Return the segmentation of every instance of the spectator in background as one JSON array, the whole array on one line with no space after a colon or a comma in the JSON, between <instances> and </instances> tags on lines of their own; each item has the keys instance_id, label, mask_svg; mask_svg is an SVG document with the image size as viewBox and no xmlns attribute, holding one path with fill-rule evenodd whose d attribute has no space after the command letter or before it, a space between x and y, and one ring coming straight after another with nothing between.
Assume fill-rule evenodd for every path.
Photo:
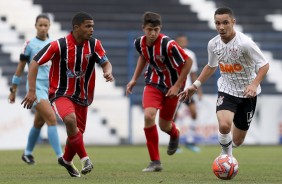
<instances>
[{"instance_id":1,"label":"spectator in background","mask_svg":"<svg viewBox=\"0 0 282 184\"><path fill-rule=\"evenodd\" d=\"M92 36L94 29L94 19L88 13L82 12L75 14L72 20L72 31L67 36L54 41L50 43L40 50L33 60L30 65L28 79L30 85L28 92L22 103L24 107L29 109L37 98L35 91L35 81L39 67L51 59L51 68L49 80L50 81L49 94L49 99L54 110L66 125L67 138L64 155L58 159L58 163L67 169L68 173L73 177L80 177L80 173L73 163L74 156L78 153L82 166L81 174L86 174L92 171L93 165L86 151L84 143L83 136L86 126L86 120L88 111L88 107L92 102L94 97L95 79L95 64L99 64L102 68L106 82L115 80L112 74L112 66L108 59L100 41Z\"/></svg>"},{"instance_id":2,"label":"spectator in background","mask_svg":"<svg viewBox=\"0 0 282 184\"><path fill-rule=\"evenodd\" d=\"M185 137L185 141L184 143L187 148L195 152L199 152L200 148L195 144L195 132L197 117L197 109L194 97L183 102L189 109L190 114L192 122L189 125L189 130L186 132ZM187 87L189 86L197 79L198 75L197 76L198 67L197 63L196 54L191 50L187 48L188 46L188 39L186 35L182 34L178 34L175 39L179 46L181 46L183 49L187 54L192 59L193 63L189 74L188 74L185 86ZM200 87L197 91L198 96L200 101L202 98L202 88ZM177 114L176 116L176 121L177 119Z\"/></svg>"},{"instance_id":3,"label":"spectator in background","mask_svg":"<svg viewBox=\"0 0 282 184\"><path fill-rule=\"evenodd\" d=\"M236 22L233 12L230 8L223 7L216 10L214 16L214 21L218 35L211 39L208 44L208 62L195 82L184 91L179 94L181 101L184 101L191 97L197 90L216 70L219 67L221 75L217 82L218 88L218 97L216 105L216 110L219 126L218 139L222 149L221 154L225 154L232 155L232 148L241 145L244 141L254 114L256 109L257 95L261 93L261 89L260 84L264 78L269 69L269 64L268 62L259 48L251 39L244 34L234 29L234 26ZM259 70L256 72L256 67Z\"/></svg>"},{"instance_id":4,"label":"spectator in background","mask_svg":"<svg viewBox=\"0 0 282 184\"><path fill-rule=\"evenodd\" d=\"M187 74L190 70L192 62L188 55L184 51L176 42L165 35L160 33L162 24L161 23L161 17L159 14L151 12L146 12L143 16L143 30L145 35L136 39L134 43L137 51L139 55L136 68L133 77L127 85L126 91L126 95L131 94L136 82L146 65L145 80L146 83L143 94L144 122L145 120L144 129L147 142L147 146L151 161L147 167L142 171L145 172L161 171L162 169L158 145L158 132L155 122L155 118L158 110L160 110L159 117L159 126L161 130L167 133L170 137L167 153L169 155L173 155L177 150L179 142L179 131L174 122L173 121L178 101L178 93L183 90Z\"/></svg>"},{"instance_id":5,"label":"spectator in background","mask_svg":"<svg viewBox=\"0 0 282 184\"><path fill-rule=\"evenodd\" d=\"M57 130L57 122L55 114L52 109L48 98L49 76L50 66L49 62L44 65L40 66L38 70L38 74L36 80L36 90L37 102L32 105L35 110L35 115L33 125L30 130L28 138L27 145L22 156L23 161L30 165L35 164L34 158L32 154L36 143L40 135L41 129L45 122L48 126L47 130L48 132L48 139L58 158L62 156L62 151ZM46 45L51 42L51 39L49 38L48 31L50 27L50 21L48 16L44 14L41 14L36 17L35 27L37 31L36 37L32 38L32 39L25 42L24 47L20 56L20 62L19 62L15 73L12 79L12 85L10 89L9 102L14 103L16 99L17 88L20 83L23 72L27 63L29 66L32 59L37 52ZM27 81L27 91L29 85Z\"/></svg>"}]
</instances>

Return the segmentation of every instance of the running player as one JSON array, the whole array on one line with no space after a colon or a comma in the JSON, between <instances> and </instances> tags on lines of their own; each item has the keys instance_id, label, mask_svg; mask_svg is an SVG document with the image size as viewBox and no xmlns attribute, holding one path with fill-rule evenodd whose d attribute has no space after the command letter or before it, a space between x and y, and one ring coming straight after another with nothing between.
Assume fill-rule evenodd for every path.
<instances>
[{"instance_id":1,"label":"running player","mask_svg":"<svg viewBox=\"0 0 282 184\"><path fill-rule=\"evenodd\" d=\"M73 177L80 177L80 173L73 163L74 156L78 153L82 166L81 174L86 174L92 171L93 165L86 151L84 143L83 136L86 126L86 121L88 110L88 106L92 103L94 98L95 78L95 64L99 64L102 68L106 82L115 80L112 74L112 66L108 59L100 41L92 36L94 29L94 19L88 13L82 12L75 14L72 20L73 29L67 36L54 41L44 47L34 58L30 65L28 78L29 84L29 90L22 103L24 107L29 109L37 98L35 92L35 80L37 75L38 67L51 60L51 67L49 79L50 83L49 92L49 99L54 110L66 125L67 137L64 155L58 159L58 163L67 169L68 173Z\"/></svg>"},{"instance_id":2,"label":"running player","mask_svg":"<svg viewBox=\"0 0 282 184\"><path fill-rule=\"evenodd\" d=\"M219 126L218 139L222 149L221 154L225 154L232 155L232 146L236 147L242 144L245 138L254 114L256 106L257 95L261 93L261 89L260 84L269 70L269 64L256 44L248 37L244 34L234 29L235 21L233 11L229 8L224 7L216 9L214 16L215 25L218 33L219 34L209 41L208 46L208 64L205 66L197 80L189 87L186 90L179 94L181 100L186 100L192 96L195 92L216 70L219 67L221 75L217 82L218 88L218 97L216 105L216 110Z\"/></svg>"},{"instance_id":3,"label":"running player","mask_svg":"<svg viewBox=\"0 0 282 184\"><path fill-rule=\"evenodd\" d=\"M189 72L192 64L192 61L182 48L173 40L165 35L160 33L162 24L161 23L161 17L159 14L151 12L146 12L143 16L143 30L145 35L136 39L134 44L139 55L136 68L133 77L127 85L126 91L126 95L131 94L136 82L146 65L145 80L146 85L144 89L143 96L144 120L145 120L144 129L148 149L151 161L147 167L142 172L162 171L162 168L158 146L158 134L155 119L157 111L160 110L159 121L159 126L161 130L165 132L170 136L170 140L167 151L167 155L173 155L177 150L179 142L179 131L174 122L173 121L178 101L178 93L183 90L188 72Z\"/></svg>"}]
</instances>

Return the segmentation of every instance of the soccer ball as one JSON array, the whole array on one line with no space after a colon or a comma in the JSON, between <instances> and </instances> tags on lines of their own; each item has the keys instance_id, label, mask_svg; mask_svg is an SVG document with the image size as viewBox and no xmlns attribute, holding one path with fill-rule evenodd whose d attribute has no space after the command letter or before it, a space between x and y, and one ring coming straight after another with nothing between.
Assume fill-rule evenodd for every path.
<instances>
[{"instance_id":1,"label":"soccer ball","mask_svg":"<svg viewBox=\"0 0 282 184\"><path fill-rule=\"evenodd\" d=\"M228 180L232 179L233 178L237 175L238 171L239 165L235 157L226 154L222 155L221 155L214 159L212 167L213 172L219 179Z\"/></svg>"}]
</instances>

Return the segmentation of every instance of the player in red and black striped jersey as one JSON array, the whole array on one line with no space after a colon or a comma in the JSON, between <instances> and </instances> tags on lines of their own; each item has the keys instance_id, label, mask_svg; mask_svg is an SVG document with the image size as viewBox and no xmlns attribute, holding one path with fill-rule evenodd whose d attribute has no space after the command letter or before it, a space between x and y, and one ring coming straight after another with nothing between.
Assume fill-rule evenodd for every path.
<instances>
[{"instance_id":1,"label":"player in red and black striped jersey","mask_svg":"<svg viewBox=\"0 0 282 184\"><path fill-rule=\"evenodd\" d=\"M143 94L143 99L144 117L145 121L144 130L147 142L147 146L151 161L148 167L142 170L145 172L158 171L162 171L158 146L158 135L157 128L155 124L155 119L158 109L160 110L159 121L160 129L170 135L170 140L167 152L168 155L173 155L177 149L179 141L179 130L177 129L173 120L178 102L178 93L183 90L187 74L189 73L192 63L192 61L182 48L173 40L167 36L160 33L161 27L161 17L159 14L151 12L146 12L143 17L143 30L145 35L140 37L135 40L135 47L139 54L137 65L133 76L131 80L127 85L126 94L131 94L138 78L146 66L145 79L146 85Z\"/></svg>"},{"instance_id":2,"label":"player in red and black striped jersey","mask_svg":"<svg viewBox=\"0 0 282 184\"><path fill-rule=\"evenodd\" d=\"M44 47L34 58L30 65L28 78L29 84L29 90L23 101L24 107L30 108L36 99L35 90L35 81L39 65L42 65L51 59L52 63L49 78L49 100L51 101L53 109L64 122L65 123L68 137L67 139L64 156L58 159L59 164L65 167L71 176L76 177L80 177L80 174L72 162L73 158L77 153L80 158L82 163L82 168L81 173L86 174L92 170L93 166L85 150L83 139L83 134L85 130L88 107L92 102L94 93L95 83L95 63L100 65L103 70L106 82L115 80L112 74L112 66L108 59L100 41L92 36L94 28L94 21L90 14L83 12L79 12L72 18L73 31L67 36L54 41Z\"/></svg>"}]
</instances>

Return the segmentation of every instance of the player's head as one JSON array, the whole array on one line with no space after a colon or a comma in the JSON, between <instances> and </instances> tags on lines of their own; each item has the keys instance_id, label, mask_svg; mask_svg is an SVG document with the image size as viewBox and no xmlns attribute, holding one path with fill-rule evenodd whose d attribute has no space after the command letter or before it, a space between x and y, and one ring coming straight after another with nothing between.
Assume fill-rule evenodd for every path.
<instances>
[{"instance_id":1,"label":"player's head","mask_svg":"<svg viewBox=\"0 0 282 184\"><path fill-rule=\"evenodd\" d=\"M150 44L154 43L156 39L157 39L160 32L162 23L161 16L159 14L152 12L145 12L143 16L143 30L146 36L147 42Z\"/></svg>"},{"instance_id":2,"label":"player's head","mask_svg":"<svg viewBox=\"0 0 282 184\"><path fill-rule=\"evenodd\" d=\"M188 39L186 35L182 33L178 34L175 38L176 43L177 42L180 47L185 48L188 46Z\"/></svg>"},{"instance_id":3,"label":"player's head","mask_svg":"<svg viewBox=\"0 0 282 184\"><path fill-rule=\"evenodd\" d=\"M46 40L44 39L48 38L48 33L50 26L50 21L49 17L45 14L39 14L36 18L35 27L37 31L37 37L39 37L41 39Z\"/></svg>"},{"instance_id":4,"label":"player's head","mask_svg":"<svg viewBox=\"0 0 282 184\"><path fill-rule=\"evenodd\" d=\"M230 8L226 7L221 7L216 10L214 16L215 25L218 32L221 37L222 40L227 43L228 42L232 39L234 38L235 34L234 25L236 22L233 12Z\"/></svg>"},{"instance_id":5,"label":"player's head","mask_svg":"<svg viewBox=\"0 0 282 184\"><path fill-rule=\"evenodd\" d=\"M79 12L75 14L72 19L73 33L76 37L76 39L82 40L89 39L91 38L94 30L94 20L92 16L85 12Z\"/></svg>"}]
</instances>

